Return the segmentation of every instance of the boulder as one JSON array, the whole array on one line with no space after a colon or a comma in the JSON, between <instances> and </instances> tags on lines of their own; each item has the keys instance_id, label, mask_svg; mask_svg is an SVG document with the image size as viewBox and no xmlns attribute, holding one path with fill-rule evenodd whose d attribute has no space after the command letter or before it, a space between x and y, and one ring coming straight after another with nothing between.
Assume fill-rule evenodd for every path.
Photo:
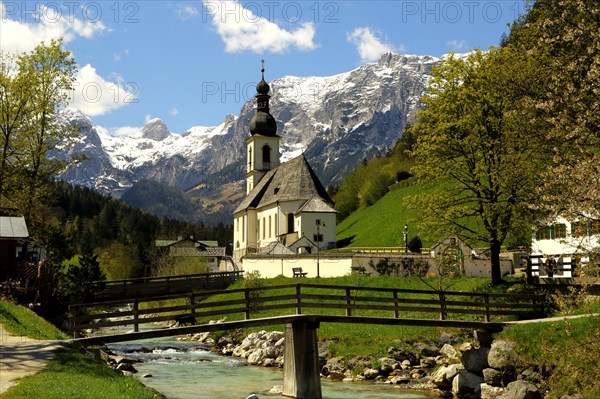
<instances>
[{"instance_id":1,"label":"boulder","mask_svg":"<svg viewBox=\"0 0 600 399\"><path fill-rule=\"evenodd\" d=\"M373 361L370 357L366 356L358 356L353 358L348 361L348 367L351 369L358 369L371 368L373 365Z\"/></svg>"},{"instance_id":2,"label":"boulder","mask_svg":"<svg viewBox=\"0 0 600 399\"><path fill-rule=\"evenodd\" d=\"M452 382L455 376L459 374L465 367L461 365L454 364L449 366L442 366L432 374L431 382L436 385L439 389L448 390L452 388Z\"/></svg>"},{"instance_id":3,"label":"boulder","mask_svg":"<svg viewBox=\"0 0 600 399\"><path fill-rule=\"evenodd\" d=\"M329 373L334 372L338 372L342 373L344 372L346 368L343 362L344 358L342 357L334 357L329 359L328 359L325 367L327 367Z\"/></svg>"},{"instance_id":4,"label":"boulder","mask_svg":"<svg viewBox=\"0 0 600 399\"><path fill-rule=\"evenodd\" d=\"M444 344L442 348L440 350L440 354L445 357L448 361L448 363L460 363L461 361L461 354L457 349L452 346L448 344Z\"/></svg>"},{"instance_id":5,"label":"boulder","mask_svg":"<svg viewBox=\"0 0 600 399\"><path fill-rule=\"evenodd\" d=\"M515 351L515 343L510 341L502 340L497 340L493 342L488 354L488 363L490 367L501 370L513 368L517 360L517 355Z\"/></svg>"},{"instance_id":6,"label":"boulder","mask_svg":"<svg viewBox=\"0 0 600 399\"><path fill-rule=\"evenodd\" d=\"M439 355L440 353L440 349L433 345L432 345L425 343L420 343L415 345L415 347L421 357L434 357Z\"/></svg>"},{"instance_id":7,"label":"boulder","mask_svg":"<svg viewBox=\"0 0 600 399\"><path fill-rule=\"evenodd\" d=\"M368 380L373 380L380 375L380 374L379 370L371 368L365 368L367 369L363 370L362 375Z\"/></svg>"},{"instance_id":8,"label":"boulder","mask_svg":"<svg viewBox=\"0 0 600 399\"><path fill-rule=\"evenodd\" d=\"M480 393L481 385L484 381L482 377L466 370L462 370L456 375L452 381L452 392L457 395L460 395L472 393L478 394Z\"/></svg>"},{"instance_id":9,"label":"boulder","mask_svg":"<svg viewBox=\"0 0 600 399\"><path fill-rule=\"evenodd\" d=\"M493 368L487 368L482 371L485 383L491 386L495 386L498 387L502 385L502 379L503 375L502 372Z\"/></svg>"},{"instance_id":10,"label":"boulder","mask_svg":"<svg viewBox=\"0 0 600 399\"><path fill-rule=\"evenodd\" d=\"M517 380L512 382L508 384L504 392L498 399L541 399L542 395L538 389L533 383L526 381L521 380Z\"/></svg>"},{"instance_id":11,"label":"boulder","mask_svg":"<svg viewBox=\"0 0 600 399\"><path fill-rule=\"evenodd\" d=\"M400 365L396 360L389 357L383 357L378 359L378 362L381 364L379 368L380 372L381 375L388 376L394 372L395 370L400 369Z\"/></svg>"},{"instance_id":12,"label":"boulder","mask_svg":"<svg viewBox=\"0 0 600 399\"><path fill-rule=\"evenodd\" d=\"M504 391L504 389L505 388L488 385L487 383L483 383L480 387L480 393L481 399L497 399L501 396Z\"/></svg>"},{"instance_id":13,"label":"boulder","mask_svg":"<svg viewBox=\"0 0 600 399\"><path fill-rule=\"evenodd\" d=\"M404 362L402 361L408 360L411 364L416 363L417 358L414 354L408 351L402 349L394 348L396 347L392 347L388 348L388 353L392 357L399 362Z\"/></svg>"},{"instance_id":14,"label":"boulder","mask_svg":"<svg viewBox=\"0 0 600 399\"><path fill-rule=\"evenodd\" d=\"M254 351L249 355L248 354L247 360L249 364L256 365L263 363L265 359L267 356L266 351L263 349L258 349Z\"/></svg>"},{"instance_id":15,"label":"boulder","mask_svg":"<svg viewBox=\"0 0 600 399\"><path fill-rule=\"evenodd\" d=\"M469 372L477 374L481 374L483 369L490 367L488 363L488 353L491 349L483 347L477 348L471 347L471 348L463 352L461 358L462 363Z\"/></svg>"}]
</instances>

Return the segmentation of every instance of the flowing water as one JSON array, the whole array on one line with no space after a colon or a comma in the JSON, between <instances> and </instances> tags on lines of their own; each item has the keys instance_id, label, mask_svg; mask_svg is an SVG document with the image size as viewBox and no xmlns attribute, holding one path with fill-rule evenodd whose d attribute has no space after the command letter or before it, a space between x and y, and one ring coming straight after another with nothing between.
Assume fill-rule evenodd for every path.
<instances>
[{"instance_id":1,"label":"flowing water","mask_svg":"<svg viewBox=\"0 0 600 399\"><path fill-rule=\"evenodd\" d=\"M158 391L170 399L244 399L254 392L259 398L284 399L281 395L267 393L273 386L281 385L283 381L283 373L281 369L248 366L244 360L217 355L193 343L177 341L170 338L107 345L116 352L145 362L135 365L141 381L146 385ZM321 380L324 399L423 399L436 397L424 393L398 389L386 384L332 382L327 380ZM140 378L145 374L151 374L152 377Z\"/></svg>"}]
</instances>

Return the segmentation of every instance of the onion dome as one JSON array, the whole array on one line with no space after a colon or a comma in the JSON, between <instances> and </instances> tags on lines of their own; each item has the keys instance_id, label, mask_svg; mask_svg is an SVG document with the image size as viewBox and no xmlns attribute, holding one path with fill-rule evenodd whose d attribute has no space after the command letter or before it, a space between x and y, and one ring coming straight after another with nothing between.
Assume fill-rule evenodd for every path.
<instances>
[{"instance_id":1,"label":"onion dome","mask_svg":"<svg viewBox=\"0 0 600 399\"><path fill-rule=\"evenodd\" d=\"M270 85L264 80L264 60L262 60L263 66L261 70L262 78L256 87L257 93L256 97L257 101L257 109L256 113L251 120L249 126L251 135L276 136L277 130L277 125L275 120L270 113L269 106L269 101L270 97L268 94L270 90Z\"/></svg>"}]
</instances>

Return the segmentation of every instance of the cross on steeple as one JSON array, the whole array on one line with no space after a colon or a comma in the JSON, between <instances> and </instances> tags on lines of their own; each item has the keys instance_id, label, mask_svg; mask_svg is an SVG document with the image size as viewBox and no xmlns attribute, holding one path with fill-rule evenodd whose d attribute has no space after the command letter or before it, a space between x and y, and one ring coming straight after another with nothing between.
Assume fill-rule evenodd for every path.
<instances>
[{"instance_id":1,"label":"cross on steeple","mask_svg":"<svg viewBox=\"0 0 600 399\"><path fill-rule=\"evenodd\" d=\"M262 67L261 68L262 78L264 81L264 70L265 72L264 66L265 60L263 59L261 59L261 63Z\"/></svg>"}]
</instances>

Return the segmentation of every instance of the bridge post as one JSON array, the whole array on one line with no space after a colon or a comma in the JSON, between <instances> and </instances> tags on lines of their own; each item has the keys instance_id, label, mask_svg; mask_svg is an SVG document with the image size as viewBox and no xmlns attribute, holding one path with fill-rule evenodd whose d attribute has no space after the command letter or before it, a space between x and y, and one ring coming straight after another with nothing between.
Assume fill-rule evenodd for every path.
<instances>
[{"instance_id":1,"label":"bridge post","mask_svg":"<svg viewBox=\"0 0 600 399\"><path fill-rule=\"evenodd\" d=\"M322 399L319 361L318 356L317 335L316 331L319 326L319 322L313 319L300 318L290 323L286 324L285 337L284 360L284 378L282 394L289 397L300 399Z\"/></svg>"}]
</instances>

